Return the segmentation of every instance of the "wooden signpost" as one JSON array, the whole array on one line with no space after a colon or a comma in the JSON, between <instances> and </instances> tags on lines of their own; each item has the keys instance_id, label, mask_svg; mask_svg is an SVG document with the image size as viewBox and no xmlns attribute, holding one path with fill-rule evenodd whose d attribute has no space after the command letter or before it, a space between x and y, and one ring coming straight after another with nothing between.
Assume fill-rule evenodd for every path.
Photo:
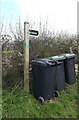
<instances>
[{"instance_id":1,"label":"wooden signpost","mask_svg":"<svg viewBox=\"0 0 79 120\"><path fill-rule=\"evenodd\" d=\"M24 22L24 88L25 92L29 92L29 35L39 36L37 35L39 34L38 31L34 30L29 30L29 22Z\"/></svg>"},{"instance_id":2,"label":"wooden signpost","mask_svg":"<svg viewBox=\"0 0 79 120\"><path fill-rule=\"evenodd\" d=\"M29 90L29 24L30 23L26 22L24 24L24 88L25 92L28 92Z\"/></svg>"},{"instance_id":3,"label":"wooden signpost","mask_svg":"<svg viewBox=\"0 0 79 120\"><path fill-rule=\"evenodd\" d=\"M79 0L77 3L77 33L78 45L78 54L77 58L78 64L78 72L79 70Z\"/></svg>"}]
</instances>

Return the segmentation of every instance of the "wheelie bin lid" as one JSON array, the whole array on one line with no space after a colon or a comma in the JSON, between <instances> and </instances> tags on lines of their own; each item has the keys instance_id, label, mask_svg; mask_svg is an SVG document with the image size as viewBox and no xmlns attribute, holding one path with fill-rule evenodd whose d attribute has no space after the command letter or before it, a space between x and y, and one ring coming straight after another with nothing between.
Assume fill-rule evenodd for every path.
<instances>
[{"instance_id":1,"label":"wheelie bin lid","mask_svg":"<svg viewBox=\"0 0 79 120\"><path fill-rule=\"evenodd\" d=\"M47 67L56 65L56 62L52 60L46 59L36 59L38 60L33 60L32 59L31 64L35 66Z\"/></svg>"},{"instance_id":2,"label":"wheelie bin lid","mask_svg":"<svg viewBox=\"0 0 79 120\"><path fill-rule=\"evenodd\" d=\"M66 58L67 57L56 55L58 56L54 56L48 58L50 59L57 60L65 60Z\"/></svg>"},{"instance_id":3,"label":"wheelie bin lid","mask_svg":"<svg viewBox=\"0 0 79 120\"><path fill-rule=\"evenodd\" d=\"M72 58L73 58L77 55L73 54L65 53L67 54L61 54L58 56L63 56L67 58L67 59Z\"/></svg>"}]
</instances>

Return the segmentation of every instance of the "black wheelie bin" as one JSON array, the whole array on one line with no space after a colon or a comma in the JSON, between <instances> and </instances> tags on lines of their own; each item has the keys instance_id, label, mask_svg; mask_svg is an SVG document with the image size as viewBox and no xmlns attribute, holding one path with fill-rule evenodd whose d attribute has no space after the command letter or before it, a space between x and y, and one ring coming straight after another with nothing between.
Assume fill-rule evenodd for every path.
<instances>
[{"instance_id":1,"label":"black wheelie bin","mask_svg":"<svg viewBox=\"0 0 79 120\"><path fill-rule=\"evenodd\" d=\"M55 96L55 92L56 80L56 70L57 62L53 61L54 60L44 59L40 59L36 60L32 60L31 64L32 64L33 81L33 91L34 97L41 101L42 104L44 101L44 100L48 100L54 96Z\"/></svg>"},{"instance_id":2,"label":"black wheelie bin","mask_svg":"<svg viewBox=\"0 0 79 120\"><path fill-rule=\"evenodd\" d=\"M58 91L64 90L65 88L65 77L64 64L65 57L61 56L53 56L48 58L56 61L61 62L63 63L59 66L57 64L56 69L56 88L54 88Z\"/></svg>"},{"instance_id":3,"label":"black wheelie bin","mask_svg":"<svg viewBox=\"0 0 79 120\"><path fill-rule=\"evenodd\" d=\"M76 55L74 54L63 54L59 55L60 57L63 56L67 59L64 60L65 72L65 79L66 83L70 84L71 85L75 83L76 82L75 73L75 60L74 60Z\"/></svg>"}]
</instances>

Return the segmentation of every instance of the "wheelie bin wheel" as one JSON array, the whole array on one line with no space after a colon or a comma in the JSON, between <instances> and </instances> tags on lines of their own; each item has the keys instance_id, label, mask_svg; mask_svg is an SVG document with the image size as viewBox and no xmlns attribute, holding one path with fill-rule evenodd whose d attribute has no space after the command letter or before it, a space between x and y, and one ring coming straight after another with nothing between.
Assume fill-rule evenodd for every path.
<instances>
[{"instance_id":1,"label":"wheelie bin wheel","mask_svg":"<svg viewBox=\"0 0 79 120\"><path fill-rule=\"evenodd\" d=\"M39 97L38 100L40 104L43 104L44 102L44 98L43 97Z\"/></svg>"},{"instance_id":2,"label":"wheelie bin wheel","mask_svg":"<svg viewBox=\"0 0 79 120\"><path fill-rule=\"evenodd\" d=\"M55 91L55 97L58 97L59 95L59 93L56 89Z\"/></svg>"}]
</instances>

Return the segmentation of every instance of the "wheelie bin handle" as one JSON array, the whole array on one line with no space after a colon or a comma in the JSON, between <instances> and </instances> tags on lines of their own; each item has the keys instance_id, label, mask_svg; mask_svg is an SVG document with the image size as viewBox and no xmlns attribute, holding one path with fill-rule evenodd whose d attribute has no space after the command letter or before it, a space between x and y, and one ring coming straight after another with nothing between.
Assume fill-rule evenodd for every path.
<instances>
[{"instance_id":1,"label":"wheelie bin handle","mask_svg":"<svg viewBox=\"0 0 79 120\"><path fill-rule=\"evenodd\" d=\"M52 61L52 60L48 60L48 62L41 59L38 59L38 62L39 60L43 61L45 63L52 66L52 65L56 65L55 61ZM52 62L50 63L50 62ZM51 63L53 63L51 64Z\"/></svg>"},{"instance_id":2,"label":"wheelie bin handle","mask_svg":"<svg viewBox=\"0 0 79 120\"><path fill-rule=\"evenodd\" d=\"M63 63L64 62L60 62L51 58L49 59L52 60L58 65ZM52 62L52 61L51 60L51 62Z\"/></svg>"},{"instance_id":3,"label":"wheelie bin handle","mask_svg":"<svg viewBox=\"0 0 79 120\"><path fill-rule=\"evenodd\" d=\"M63 62L56 61L57 64L59 65L63 63Z\"/></svg>"}]
</instances>

